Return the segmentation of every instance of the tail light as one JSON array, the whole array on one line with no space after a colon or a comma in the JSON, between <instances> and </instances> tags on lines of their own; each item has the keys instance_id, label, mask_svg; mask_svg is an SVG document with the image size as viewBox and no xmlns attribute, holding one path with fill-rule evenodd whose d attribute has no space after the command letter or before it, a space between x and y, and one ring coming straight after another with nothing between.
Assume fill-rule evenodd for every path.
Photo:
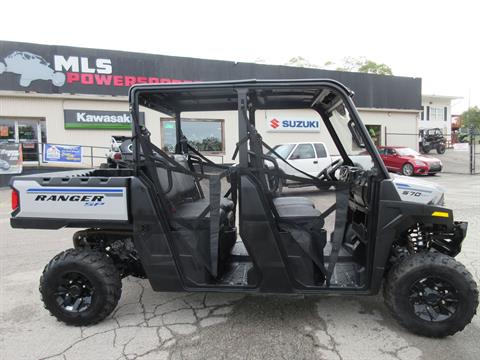
<instances>
[{"instance_id":1,"label":"tail light","mask_svg":"<svg viewBox=\"0 0 480 360\"><path fill-rule=\"evenodd\" d=\"M116 160L121 160L122 158L122 154L120 152L116 152L113 157L115 161Z\"/></svg>"},{"instance_id":2,"label":"tail light","mask_svg":"<svg viewBox=\"0 0 480 360\"><path fill-rule=\"evenodd\" d=\"M12 189L12 195L11 200L12 210L16 210L19 206L19 197L18 192L14 189Z\"/></svg>"}]
</instances>

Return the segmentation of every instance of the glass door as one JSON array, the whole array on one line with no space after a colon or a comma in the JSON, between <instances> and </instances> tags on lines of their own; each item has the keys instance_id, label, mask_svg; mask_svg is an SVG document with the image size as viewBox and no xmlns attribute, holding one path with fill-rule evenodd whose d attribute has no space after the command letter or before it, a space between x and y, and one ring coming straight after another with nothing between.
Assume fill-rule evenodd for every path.
<instances>
[{"instance_id":1,"label":"glass door","mask_svg":"<svg viewBox=\"0 0 480 360\"><path fill-rule=\"evenodd\" d=\"M31 161L39 162L39 142L38 121L24 120L18 120L18 139L22 146L23 154L23 158L24 162L33 162Z\"/></svg>"}]
</instances>

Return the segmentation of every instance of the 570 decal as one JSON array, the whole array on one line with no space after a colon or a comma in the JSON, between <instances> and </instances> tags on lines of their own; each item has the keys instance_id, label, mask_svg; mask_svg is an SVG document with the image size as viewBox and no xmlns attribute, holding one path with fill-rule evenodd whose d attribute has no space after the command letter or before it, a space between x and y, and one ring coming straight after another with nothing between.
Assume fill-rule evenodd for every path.
<instances>
[{"instance_id":1,"label":"570 decal","mask_svg":"<svg viewBox=\"0 0 480 360\"><path fill-rule=\"evenodd\" d=\"M422 195L422 193L417 191L408 191L406 190L401 193L404 195L418 197Z\"/></svg>"}]
</instances>

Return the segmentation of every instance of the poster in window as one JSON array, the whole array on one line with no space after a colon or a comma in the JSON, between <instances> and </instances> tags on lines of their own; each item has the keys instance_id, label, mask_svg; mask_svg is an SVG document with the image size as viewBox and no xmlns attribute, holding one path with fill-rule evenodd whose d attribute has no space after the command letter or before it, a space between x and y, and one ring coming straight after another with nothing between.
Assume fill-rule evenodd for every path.
<instances>
[{"instance_id":1,"label":"poster in window","mask_svg":"<svg viewBox=\"0 0 480 360\"><path fill-rule=\"evenodd\" d=\"M43 144L43 162L54 163L82 163L82 146L71 146L51 144Z\"/></svg>"},{"instance_id":2,"label":"poster in window","mask_svg":"<svg viewBox=\"0 0 480 360\"><path fill-rule=\"evenodd\" d=\"M0 175L5 174L21 174L23 169L22 145L17 143L8 143L0 143Z\"/></svg>"},{"instance_id":3,"label":"poster in window","mask_svg":"<svg viewBox=\"0 0 480 360\"><path fill-rule=\"evenodd\" d=\"M8 137L9 131L9 130L8 126L0 126L0 137L6 137L4 138Z\"/></svg>"}]
</instances>

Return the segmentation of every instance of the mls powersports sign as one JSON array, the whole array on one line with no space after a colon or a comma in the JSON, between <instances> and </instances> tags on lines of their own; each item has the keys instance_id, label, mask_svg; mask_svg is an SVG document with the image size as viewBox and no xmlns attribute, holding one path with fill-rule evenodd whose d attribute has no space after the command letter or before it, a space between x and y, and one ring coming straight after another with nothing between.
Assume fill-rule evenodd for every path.
<instances>
[{"instance_id":1,"label":"mls powersports sign","mask_svg":"<svg viewBox=\"0 0 480 360\"><path fill-rule=\"evenodd\" d=\"M274 118L270 118L272 119L267 120L267 127L269 132L320 132L320 120L312 119L307 120Z\"/></svg>"},{"instance_id":2,"label":"mls powersports sign","mask_svg":"<svg viewBox=\"0 0 480 360\"><path fill-rule=\"evenodd\" d=\"M165 83L188 82L193 80L186 78L180 78L183 74L176 74L164 76L160 73L162 68L167 68L163 63L165 59L154 55L65 47L0 41L0 90L25 90L43 93L74 93L120 95L126 95L130 86L139 83Z\"/></svg>"}]
</instances>

